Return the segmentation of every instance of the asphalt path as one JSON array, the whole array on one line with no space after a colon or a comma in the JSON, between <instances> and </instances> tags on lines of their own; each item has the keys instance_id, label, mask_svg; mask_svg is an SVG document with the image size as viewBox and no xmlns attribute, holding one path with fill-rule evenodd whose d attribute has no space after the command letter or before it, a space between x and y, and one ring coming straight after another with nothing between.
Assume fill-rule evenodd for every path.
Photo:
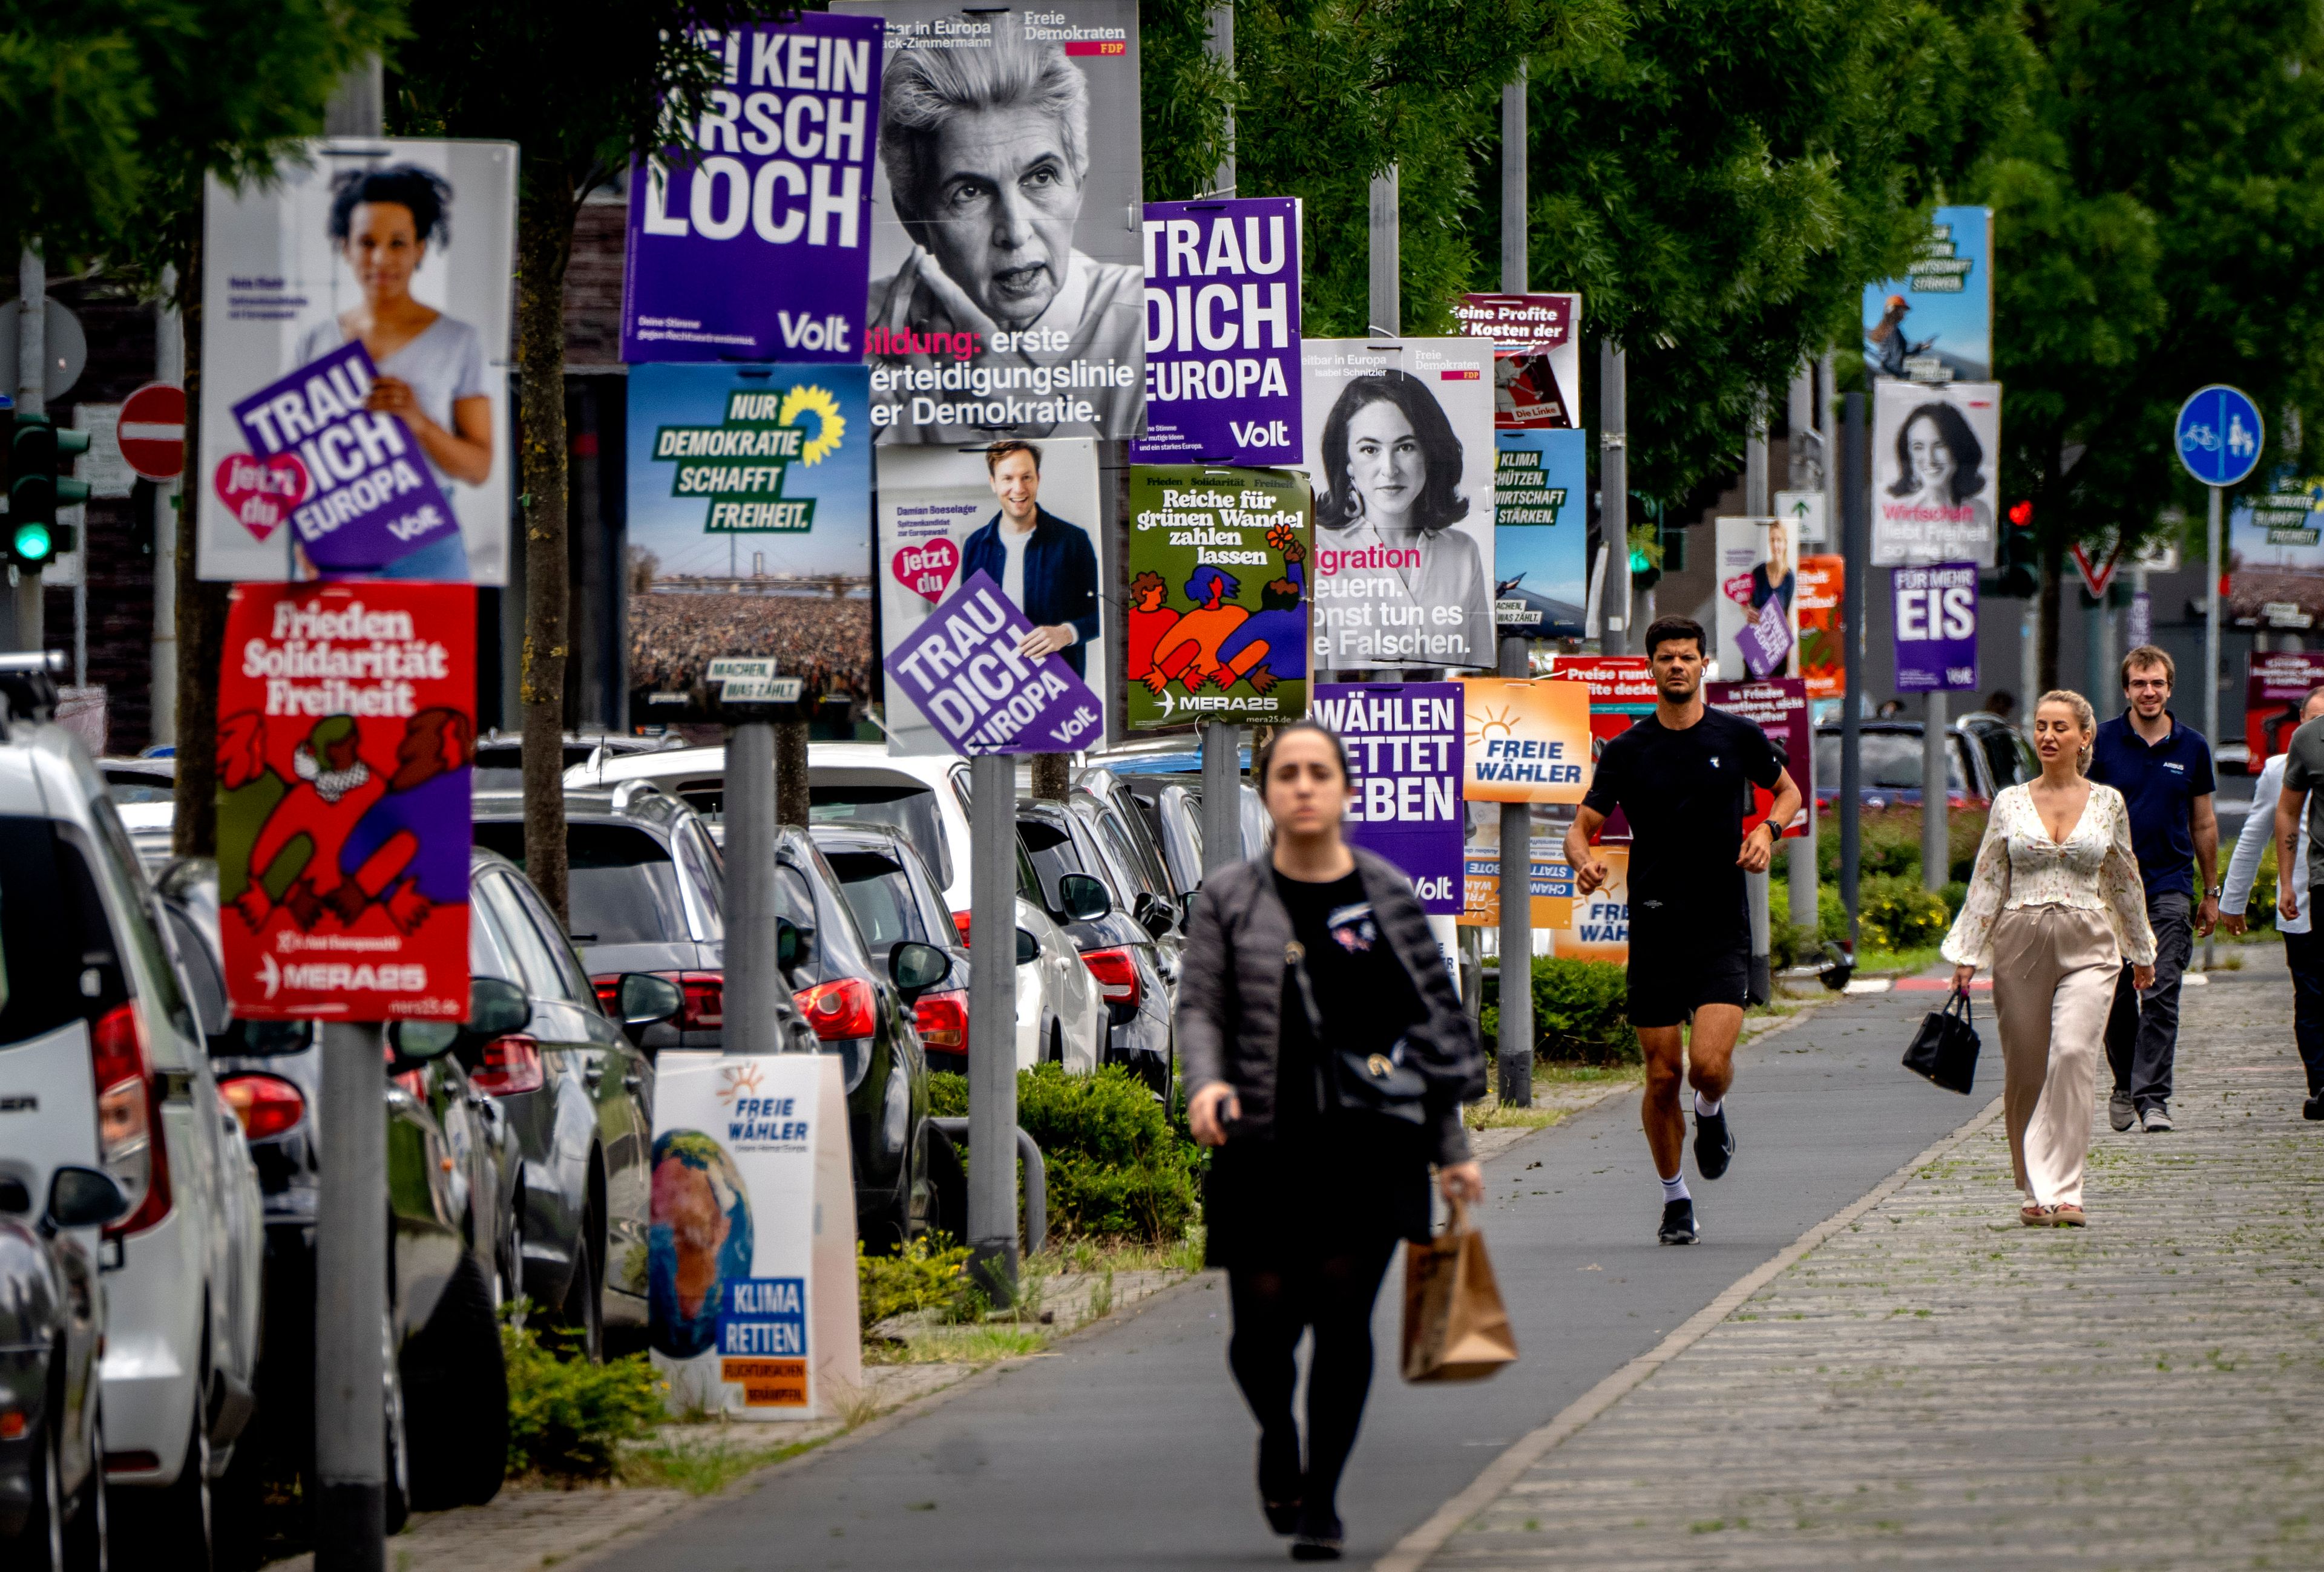
<instances>
[{"instance_id":1,"label":"asphalt path","mask_svg":"<svg viewBox=\"0 0 2324 1572\"><path fill-rule=\"evenodd\" d=\"M1740 1149L1727 1177L1702 1184L1686 1161L1704 1241L1688 1249L1656 1245L1660 1198L1629 1092L1516 1145L1486 1165L1489 1198L1482 1222L1522 1352L1517 1365L1485 1384L1408 1387L1391 1370L1400 1308L1400 1265L1392 1265L1375 1328L1384 1363L1340 1500L1352 1565L1367 1565L1463 1487L1501 1450L1654 1344L1730 1284L1969 1117L1998 1089L1997 1050L1985 1061L1996 1086L1969 1099L1935 1089L1896 1064L1920 1016L1942 1001L1932 992L1895 992L1842 999L1740 1053L1729 1109ZM1256 1431L1224 1367L1228 1310L1222 1279L1208 1273L1112 1325L1079 1337L881 1434L795 1462L591 1564L624 1572L783 1568L1202 1568L1286 1564L1285 1543L1266 1531L1251 1479ZM1685 1479L1672 1479L1669 1511L1691 1512ZM1706 1447L1732 1447L1736 1436L1702 1437ZM2007 1200L2007 1175L1995 1175L1996 1198Z\"/></svg>"}]
</instances>

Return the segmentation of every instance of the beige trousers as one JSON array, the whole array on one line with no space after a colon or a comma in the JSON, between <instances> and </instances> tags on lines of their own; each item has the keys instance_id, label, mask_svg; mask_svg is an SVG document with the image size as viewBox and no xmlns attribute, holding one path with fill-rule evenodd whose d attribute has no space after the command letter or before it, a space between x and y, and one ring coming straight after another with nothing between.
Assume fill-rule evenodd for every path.
<instances>
[{"instance_id":1,"label":"beige trousers","mask_svg":"<svg viewBox=\"0 0 2324 1572\"><path fill-rule=\"evenodd\" d=\"M2121 962L2118 946L2103 912L2040 905L2005 912L1993 927L1993 999L2003 1050L2005 1115L2017 1187L2036 1205L2081 1205L2083 1170L2092 1131L2097 1070L2104 1058L2104 1036Z\"/></svg>"}]
</instances>

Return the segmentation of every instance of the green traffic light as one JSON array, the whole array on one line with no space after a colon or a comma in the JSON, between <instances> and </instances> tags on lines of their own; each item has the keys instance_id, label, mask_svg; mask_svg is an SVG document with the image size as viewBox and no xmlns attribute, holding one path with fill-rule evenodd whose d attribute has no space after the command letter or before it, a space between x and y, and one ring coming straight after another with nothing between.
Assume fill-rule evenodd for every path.
<instances>
[{"instance_id":1,"label":"green traffic light","mask_svg":"<svg viewBox=\"0 0 2324 1572\"><path fill-rule=\"evenodd\" d=\"M1629 569L1634 574L1645 573L1651 565L1646 555L1643 551L1634 549L1629 556Z\"/></svg>"},{"instance_id":2,"label":"green traffic light","mask_svg":"<svg viewBox=\"0 0 2324 1572\"><path fill-rule=\"evenodd\" d=\"M12 533L10 553L12 557L23 565L36 565L48 561L53 556L54 541L49 526L40 522L28 522L17 526Z\"/></svg>"}]
</instances>

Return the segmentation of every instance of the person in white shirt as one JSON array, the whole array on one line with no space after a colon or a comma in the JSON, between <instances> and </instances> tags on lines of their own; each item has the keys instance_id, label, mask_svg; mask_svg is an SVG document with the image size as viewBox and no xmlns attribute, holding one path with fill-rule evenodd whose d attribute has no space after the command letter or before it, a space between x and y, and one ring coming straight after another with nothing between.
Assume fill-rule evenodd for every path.
<instances>
[{"instance_id":1,"label":"person in white shirt","mask_svg":"<svg viewBox=\"0 0 2324 1572\"><path fill-rule=\"evenodd\" d=\"M2313 836L2312 819L2302 810L2296 854L2289 869L2279 866L2276 876L2299 913L2295 917L2277 914L2277 931L2283 936L2286 959L2294 986L2294 1036L2306 1071L2309 1093L2302 1110L2309 1120L2324 1120L2324 936L2313 932L2309 899L2309 861ZM2274 833L2276 809L2290 754L2282 752L2268 759L2259 777L2248 814L2229 860L2220 903L2222 926L2232 935L2246 932L2248 903L2263 853ZM2324 685L2309 693L2299 713L2303 724L2324 715Z\"/></svg>"}]
</instances>

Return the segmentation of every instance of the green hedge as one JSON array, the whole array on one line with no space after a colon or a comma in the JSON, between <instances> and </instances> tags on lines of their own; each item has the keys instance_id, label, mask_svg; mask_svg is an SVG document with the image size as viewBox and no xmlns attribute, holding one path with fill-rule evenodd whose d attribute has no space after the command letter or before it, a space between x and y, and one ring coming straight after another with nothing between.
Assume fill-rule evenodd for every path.
<instances>
[{"instance_id":1,"label":"green hedge","mask_svg":"<svg viewBox=\"0 0 2324 1572\"><path fill-rule=\"evenodd\" d=\"M1536 1056L1547 1060L1596 1063L1640 1062L1637 1035L1628 1021L1626 968L1614 963L1552 957L1534 957L1532 966ZM1486 971L1480 1026L1484 1035L1499 1042L1499 970Z\"/></svg>"},{"instance_id":2,"label":"green hedge","mask_svg":"<svg viewBox=\"0 0 2324 1572\"><path fill-rule=\"evenodd\" d=\"M1922 890L1916 875L1909 878L1886 875L1863 878L1859 886L1860 937L1859 952L1888 952L1941 942L1966 895L1966 886L1956 882L1941 894ZM1845 905L1835 884L1818 885L1818 942L1837 942L1845 939L1848 930ZM1792 933L1787 887L1780 879L1771 884L1770 906L1777 969L1792 963L1785 958L1785 946Z\"/></svg>"},{"instance_id":3,"label":"green hedge","mask_svg":"<svg viewBox=\"0 0 2324 1572\"><path fill-rule=\"evenodd\" d=\"M504 1326L502 1330L509 1395L508 1470L513 1476L532 1473L567 1478L608 1478L613 1472L620 1443L642 1438L665 1419L664 1383L644 1353L593 1364L569 1349L561 1354L544 1345L540 1328Z\"/></svg>"},{"instance_id":4,"label":"green hedge","mask_svg":"<svg viewBox=\"0 0 2324 1572\"><path fill-rule=\"evenodd\" d=\"M1105 1066L1093 1075L1068 1074L1061 1065L1044 1064L1019 1072L1017 1121L1042 1150L1047 1178L1049 1228L1053 1236L1127 1238L1165 1245L1182 1238L1199 1214L1200 1178L1206 1158L1173 1124L1145 1083L1120 1066ZM967 1081L962 1075L945 1072L930 1076L931 1112L940 1117L964 1117L968 1111Z\"/></svg>"}]
</instances>

